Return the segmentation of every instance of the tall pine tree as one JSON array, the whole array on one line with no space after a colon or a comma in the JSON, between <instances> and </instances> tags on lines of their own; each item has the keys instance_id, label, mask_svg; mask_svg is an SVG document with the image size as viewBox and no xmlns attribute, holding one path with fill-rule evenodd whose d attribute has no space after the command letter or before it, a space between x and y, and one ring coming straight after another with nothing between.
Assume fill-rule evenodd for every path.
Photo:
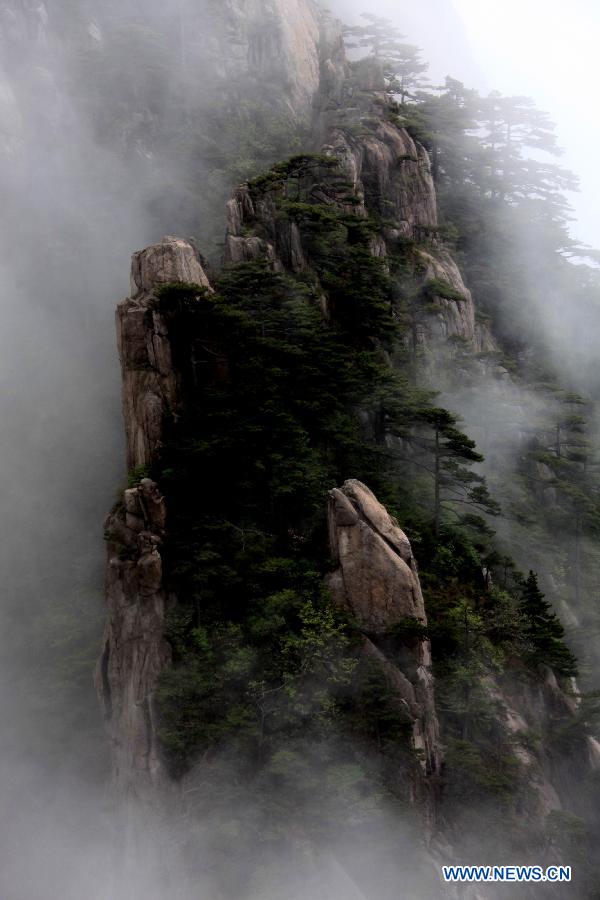
<instances>
[{"instance_id":1,"label":"tall pine tree","mask_svg":"<svg viewBox=\"0 0 600 900\"><path fill-rule=\"evenodd\" d=\"M551 606L539 588L537 575L531 570L527 579L524 583L521 608L526 622L526 635L532 648L531 661L535 663L542 663L552 667L557 674L569 677L577 675L577 666L576 659L564 642L564 629L560 621L552 610Z\"/></svg>"}]
</instances>

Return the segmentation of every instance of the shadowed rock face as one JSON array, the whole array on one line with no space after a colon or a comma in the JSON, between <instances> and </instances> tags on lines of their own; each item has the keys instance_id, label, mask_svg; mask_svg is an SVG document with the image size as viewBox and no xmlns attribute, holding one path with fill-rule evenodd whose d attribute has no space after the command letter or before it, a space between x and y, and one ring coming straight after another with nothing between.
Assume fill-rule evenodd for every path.
<instances>
[{"instance_id":1,"label":"shadowed rock face","mask_svg":"<svg viewBox=\"0 0 600 900\"><path fill-rule=\"evenodd\" d=\"M328 579L328 586L336 603L353 617L364 635L364 655L382 667L388 685L395 694L412 724L413 749L421 751L422 770L427 777L439 771L441 760L438 723L435 708L433 682L430 671L431 657L429 640L416 637L406 642L401 654L402 664L386 655L386 637L391 628L407 619L418 620L425 626L427 619L415 560L408 539L397 523L367 487L357 480L349 480L340 488L330 492L328 521L331 551L336 567Z\"/></svg>"},{"instance_id":2,"label":"shadowed rock face","mask_svg":"<svg viewBox=\"0 0 600 900\"><path fill-rule=\"evenodd\" d=\"M123 379L123 411L127 443L127 464L129 469L148 465L155 459L161 444L165 417L176 416L180 401L180 378L173 365L172 348L167 320L160 310L153 292L156 288L169 283L193 283L212 291L210 284L196 250L186 241L173 237L164 237L162 241L135 254L132 261L131 282L132 296L119 303L116 315L117 339Z\"/></svg>"},{"instance_id":3,"label":"shadowed rock face","mask_svg":"<svg viewBox=\"0 0 600 900\"><path fill-rule=\"evenodd\" d=\"M345 213L365 218L371 216L384 219L386 224L371 239L371 254L384 260L406 241L414 242L415 274L426 292L428 310L413 334L414 348L425 352L428 367L433 370L436 355L441 352L444 357L453 354L451 339L458 339L461 345L472 353L494 352L497 346L488 328L476 321L474 299L464 283L459 268L449 252L434 237L438 225L436 193L427 151L402 128L383 120L371 134L356 136L350 129L335 128L330 131L321 149L322 154L336 158L345 179L351 185L359 204L346 205L331 196L323 195L323 202L334 203ZM228 219L224 260L230 264L264 258L274 270L298 272L310 267L298 226L292 221L278 215L272 192L259 196L246 184L238 187L227 205ZM324 171L320 177L325 184L329 176ZM442 286L442 295L436 292L436 287Z\"/></svg>"},{"instance_id":4,"label":"shadowed rock face","mask_svg":"<svg viewBox=\"0 0 600 900\"><path fill-rule=\"evenodd\" d=\"M145 478L138 487L125 491L123 506L109 516L105 525L108 548L108 563L106 587L108 615L102 656L97 667L95 679L112 745L114 787L121 793L135 793L146 784L156 785L163 777L157 746L152 694L160 673L170 660L170 649L164 638L165 597L160 549L166 518L165 503L154 482Z\"/></svg>"},{"instance_id":5,"label":"shadowed rock face","mask_svg":"<svg viewBox=\"0 0 600 900\"><path fill-rule=\"evenodd\" d=\"M154 481L144 477L139 485L126 491L105 524L108 553L106 596L108 612L103 653L96 670L96 682L113 748L113 782L120 793L141 793L146 785L156 786L162 779L162 768L158 751L153 706L153 694L159 674L170 661L170 648L164 638L165 594L161 550L166 521L166 505ZM129 469L153 464L159 454L166 419L176 415L180 404L180 377L173 364L169 323L160 310L153 291L165 283L192 282L212 290L194 247L182 240L169 237L133 256L131 279L133 296L118 305L116 322L123 381L123 408Z\"/></svg>"},{"instance_id":6,"label":"shadowed rock face","mask_svg":"<svg viewBox=\"0 0 600 900\"><path fill-rule=\"evenodd\" d=\"M436 195L427 150L413 140L407 131L387 122L381 122L375 133L358 138L339 128L333 130L322 149L323 153L337 158L346 177L363 203L365 211L376 212L392 221L402 236L411 238L419 233L419 229L434 228L437 224L437 210Z\"/></svg>"}]
</instances>

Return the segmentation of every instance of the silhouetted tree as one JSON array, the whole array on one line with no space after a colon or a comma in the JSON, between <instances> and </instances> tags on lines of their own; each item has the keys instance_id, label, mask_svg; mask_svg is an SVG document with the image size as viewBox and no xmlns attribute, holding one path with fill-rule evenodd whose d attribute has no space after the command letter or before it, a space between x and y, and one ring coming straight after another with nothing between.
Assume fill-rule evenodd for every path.
<instances>
[{"instance_id":1,"label":"silhouetted tree","mask_svg":"<svg viewBox=\"0 0 600 900\"><path fill-rule=\"evenodd\" d=\"M405 37L389 20L372 14L364 13L361 17L368 23L363 26L348 27L345 33L353 39L348 45L351 48L366 49L372 56L381 61L384 73L388 81L388 93L400 96L400 101L403 105L410 98L414 98L414 92L424 84L424 74L429 68L428 64L422 61L420 48L415 45L405 42Z\"/></svg>"},{"instance_id":2,"label":"silhouetted tree","mask_svg":"<svg viewBox=\"0 0 600 900\"><path fill-rule=\"evenodd\" d=\"M545 596L539 588L536 574L531 570L528 577L523 586L522 611L527 623L526 630L526 635L532 647L532 661L546 664L550 666L559 674L566 676L573 676L577 674L577 663L575 658L564 642L564 629L559 619L552 610L550 603L545 600Z\"/></svg>"}]
</instances>

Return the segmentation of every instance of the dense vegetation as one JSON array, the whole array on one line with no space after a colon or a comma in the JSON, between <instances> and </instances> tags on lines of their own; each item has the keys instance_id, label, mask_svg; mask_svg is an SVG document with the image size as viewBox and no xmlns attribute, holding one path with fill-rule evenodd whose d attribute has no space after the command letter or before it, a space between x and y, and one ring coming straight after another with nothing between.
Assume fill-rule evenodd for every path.
<instances>
[{"instance_id":1,"label":"dense vegetation","mask_svg":"<svg viewBox=\"0 0 600 900\"><path fill-rule=\"evenodd\" d=\"M511 389L501 388L490 379L466 378L449 384L450 405L469 410L469 425L496 447L485 469L492 491L503 508L507 525L501 527L507 552L515 554L522 566L534 565L554 603L571 603L581 628L570 635L587 671L597 655L585 639L587 628L595 628L598 558L597 541L600 510L598 459L597 378L584 334L597 332L600 282L594 251L578 243L569 233L570 209L564 192L575 188L576 179L551 159L560 154L551 122L527 97L503 97L495 92L484 98L448 77L444 85L428 91L418 90L397 110L401 121L429 148L436 180L443 232L450 241L477 301L479 318L493 331L500 350L486 359L489 366L498 365L511 373ZM559 543L555 554L548 548Z\"/></svg>"},{"instance_id":2,"label":"dense vegetation","mask_svg":"<svg viewBox=\"0 0 600 900\"><path fill-rule=\"evenodd\" d=\"M526 97L503 97L496 91L485 97L449 77L442 86L426 86L420 55L387 22L365 15L366 25L350 30L350 41L365 48L383 71L390 104L389 120L405 127L429 149L439 202L441 238L450 246L477 301L479 323L493 333L498 349L470 361L459 347L447 371L437 373L444 386L445 403L464 412L467 432L483 442L488 457L483 468L494 497L501 503L502 515L497 521L498 538L478 541L476 557L492 575L493 587L481 601L470 599L462 575L435 583L435 559L418 549L425 570L440 706L445 712L450 777L447 796L457 789L477 804L483 782L494 782L494 791L511 793L517 781L514 756L491 723L495 715L489 694L481 690L495 654L486 638L510 637L512 648L500 664L500 680L517 676L519 665L549 665L564 676L575 674L574 658L564 643L564 630L538 586L538 578L556 607L569 616L569 641L582 658L583 683L595 687L589 675L598 658L589 636L597 630L599 488L597 411L598 381L584 333L598 334L600 287L595 251L578 243L570 234L570 209L564 192L576 189L576 178L553 161L560 153L551 121ZM588 822L578 824L581 846L593 846L595 787L589 784L589 799L575 789L572 798ZM562 740L563 726L555 721L548 733L533 735L531 747L552 751ZM583 700L576 721L593 731L593 694ZM446 656L446 646L448 624L453 625L456 653ZM537 569L526 580L515 570L512 555L523 566ZM451 582L456 581L460 602L448 603ZM527 806L527 789L520 785L520 810ZM565 823L565 847L575 825ZM424 313L413 305L412 320ZM508 597L522 596L517 608Z\"/></svg>"},{"instance_id":3,"label":"dense vegetation","mask_svg":"<svg viewBox=\"0 0 600 900\"><path fill-rule=\"evenodd\" d=\"M377 667L363 661L358 627L333 607L322 583L330 565L325 526L327 491L351 476L364 480L406 525L420 559L439 683L439 702L449 748L445 795L449 820L459 814L466 783L479 802L501 803L506 815L516 815L519 793L526 792L509 738L499 732L486 678L516 664L517 677L534 683L538 664L553 665L559 677L575 673L575 661L563 643L559 623L545 606L539 615L522 600L524 583L511 562L494 548L493 533L477 511L493 515L499 510L473 466L482 460L473 441L460 431L456 416L436 405L434 394L418 386L408 333L417 280L411 243L388 264L371 254L369 241L381 222L347 212L358 202L329 159L304 155L279 164L250 184L255 199L267 198L281 227L292 222L299 228L309 265L298 272L275 272L262 260L225 267L212 295L190 284L162 288L158 302L171 324L189 390L185 416L175 426L156 472L171 513L167 560L177 604L170 610L168 634L174 650L174 666L163 675L159 692L163 743L174 773L192 778L197 767L233 766L261 812L248 833L271 842L290 839L295 829L328 832L333 809L353 826L380 827L387 802L405 807L418 760L409 744L409 725ZM401 659L403 646L424 629L409 621L389 635L385 650ZM491 586L491 572L504 571L502 586ZM262 833L268 809L270 839ZM420 294L424 307L431 303L427 291Z\"/></svg>"},{"instance_id":4,"label":"dense vegetation","mask_svg":"<svg viewBox=\"0 0 600 900\"><path fill-rule=\"evenodd\" d=\"M215 855L225 854L233 895L253 869L257 898L274 857L310 835L318 842L351 834L359 868L361 837L368 832L385 860L398 853L397 818L389 829L389 809L409 816L409 790L420 761L409 740L409 724L378 668L364 662L358 626L333 607L322 582L330 566L325 526L327 491L351 476L365 481L405 526L419 561L430 626L407 620L386 637L386 653L400 661L407 643L426 635L432 640L438 706L446 755L438 812L452 839L478 837L484 810L488 846L576 852L592 840L581 819L566 813L552 815L531 830L532 790L522 776L523 753L537 755L561 775L580 749L582 729L597 729L598 696L588 695L568 721L552 712L548 729L512 736L501 719L499 690L536 697L554 673L567 693L578 667L571 651L575 629L564 630L555 612L576 611L585 638L597 624L599 498L594 401L600 387L593 367L555 371L549 323L561 322L565 348L572 335L562 313L566 296L594 322L599 276L588 266L573 267L570 257L594 257L570 238L564 192L574 184L570 175L537 154L558 152L550 123L527 99L479 95L453 80L426 90L419 50L374 16L349 39L384 75L388 103L353 88L360 115L353 121L342 108L333 113L354 136L373 134L382 118L410 131L429 150L443 219L439 228L400 242L385 264L372 254L371 241L387 223L371 208L366 219L351 213L361 203L328 159L307 153L287 158L312 139L281 100L281 80L259 85L230 74L225 82L201 39L194 46L191 1L139 23L109 0L100 21L102 35L69 56L68 75L82 86L77 98L95 139L129 157L145 176L153 222L188 224L206 248L220 226L222 202L236 180L249 178L253 197L272 204L278 224L297 226L308 265L301 271L275 272L261 260L223 270L212 295L190 284L167 287L156 300L170 321L188 393L187 413L171 428L162 458L152 473L167 496L171 524L165 554L172 599L167 626L175 660L159 687L161 738L171 772L183 781L191 857L199 822L206 822ZM13 602L18 629L42 652L37 668L7 688L15 697L28 694L60 761L71 733L87 733L85 766L96 764L97 723L91 723L89 674L99 624L93 599L61 581L49 612L32 613L20 594ZM479 317L500 341L498 350L475 361L512 377L501 398L458 345L437 397L425 380L415 335L442 300L459 304L465 299L450 283L434 278L422 283L415 262L419 251L435 245L452 249L477 299ZM86 27L76 3L65 17L65 28ZM223 25L205 21L209 44ZM112 92L121 98L117 110L105 100ZM59 710L69 705L68 730ZM588 784L592 804L598 785Z\"/></svg>"}]
</instances>

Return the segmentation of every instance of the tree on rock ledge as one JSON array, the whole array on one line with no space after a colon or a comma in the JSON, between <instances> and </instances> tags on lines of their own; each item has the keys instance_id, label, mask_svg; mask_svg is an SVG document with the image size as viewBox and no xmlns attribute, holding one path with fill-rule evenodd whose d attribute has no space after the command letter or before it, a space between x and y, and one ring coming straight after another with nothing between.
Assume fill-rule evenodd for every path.
<instances>
[{"instance_id":1,"label":"tree on rock ledge","mask_svg":"<svg viewBox=\"0 0 600 900\"><path fill-rule=\"evenodd\" d=\"M577 665L575 657L564 643L564 629L560 621L552 610L550 603L545 600L545 595L540 591L536 574L531 570L523 588L522 609L527 624L526 629L526 635L532 647L531 661L545 664L553 668L557 674L569 677L577 675Z\"/></svg>"}]
</instances>

